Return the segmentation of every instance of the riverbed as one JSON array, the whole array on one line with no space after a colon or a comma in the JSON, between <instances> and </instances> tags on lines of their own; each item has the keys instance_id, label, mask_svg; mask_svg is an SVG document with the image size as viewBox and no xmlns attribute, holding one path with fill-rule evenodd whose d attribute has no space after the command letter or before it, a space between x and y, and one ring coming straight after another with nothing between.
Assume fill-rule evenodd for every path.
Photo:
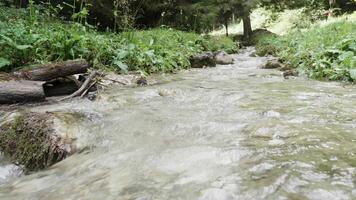
<instances>
[{"instance_id":1,"label":"riverbed","mask_svg":"<svg viewBox=\"0 0 356 200\"><path fill-rule=\"evenodd\" d=\"M38 112L78 112L86 115L87 119L77 121L68 129L78 137L76 142L83 150L46 170L29 175L12 178L2 182L0 176L0 199L13 200L54 200L101 199L110 200L125 199L148 200L187 199L211 200L308 199L312 200L339 199L356 199L356 86L332 82L322 82L301 77L283 78L280 71L260 69L268 58L262 57L251 57L254 48L249 48L234 56L235 63L214 68L186 70L175 74L157 76L161 83L153 86L133 88L112 88L100 94L100 98L96 101L78 99L53 105L36 106L27 109ZM0 172L8 165L0 163Z\"/></svg>"}]
</instances>

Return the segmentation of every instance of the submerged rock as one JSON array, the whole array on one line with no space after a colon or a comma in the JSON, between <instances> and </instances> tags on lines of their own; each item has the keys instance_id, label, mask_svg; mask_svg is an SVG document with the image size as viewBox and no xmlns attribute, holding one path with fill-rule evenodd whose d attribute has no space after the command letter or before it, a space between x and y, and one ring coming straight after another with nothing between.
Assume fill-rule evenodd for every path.
<instances>
[{"instance_id":1,"label":"submerged rock","mask_svg":"<svg viewBox=\"0 0 356 200\"><path fill-rule=\"evenodd\" d=\"M228 54L224 51L219 51L215 53L215 59L217 64L225 65L232 64L233 64L234 60L231 55Z\"/></svg>"},{"instance_id":2,"label":"submerged rock","mask_svg":"<svg viewBox=\"0 0 356 200\"><path fill-rule=\"evenodd\" d=\"M140 86L147 86L148 84L148 83L146 78L141 76L136 82L137 85Z\"/></svg>"},{"instance_id":3,"label":"submerged rock","mask_svg":"<svg viewBox=\"0 0 356 200\"><path fill-rule=\"evenodd\" d=\"M216 66L216 62L214 54L211 52L204 52L195 56L190 59L191 67L194 68L214 67Z\"/></svg>"},{"instance_id":4,"label":"submerged rock","mask_svg":"<svg viewBox=\"0 0 356 200\"><path fill-rule=\"evenodd\" d=\"M75 147L72 143L73 139L66 137L63 131L63 121L53 113L40 113L28 112L26 113L13 113L6 116L0 124L0 149L10 160L18 165L23 166L25 171L34 171L46 168L62 160L76 151Z\"/></svg>"}]
</instances>

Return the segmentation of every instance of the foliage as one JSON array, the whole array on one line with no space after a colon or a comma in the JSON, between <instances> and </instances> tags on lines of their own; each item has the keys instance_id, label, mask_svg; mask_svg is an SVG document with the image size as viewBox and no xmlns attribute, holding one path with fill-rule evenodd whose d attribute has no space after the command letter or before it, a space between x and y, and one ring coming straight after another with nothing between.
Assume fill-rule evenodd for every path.
<instances>
[{"instance_id":1,"label":"foliage","mask_svg":"<svg viewBox=\"0 0 356 200\"><path fill-rule=\"evenodd\" d=\"M223 38L217 39L200 35L193 33L189 33L166 28L161 28L143 31L137 31L123 32L119 34L109 33L100 33L89 27L73 22L65 23L57 21L52 18L37 16L36 27L27 21L28 10L4 8L0 8L0 70L8 71L20 67L36 63L41 63L71 59L84 58L88 60L96 67L107 67L118 71L125 72L129 70L140 70L148 73L161 72L171 72L175 70L190 67L189 58L193 55L206 50L216 50L220 49L232 52L237 49L235 44L230 38Z\"/></svg>"},{"instance_id":2,"label":"foliage","mask_svg":"<svg viewBox=\"0 0 356 200\"><path fill-rule=\"evenodd\" d=\"M302 72L313 78L320 79L347 81L355 81L356 57L356 35L354 30L356 30L356 22L343 20L324 25L316 25L305 31L296 31L281 37L267 37L262 39L257 46L258 54L270 54L278 56L287 63L298 68Z\"/></svg>"}]
</instances>

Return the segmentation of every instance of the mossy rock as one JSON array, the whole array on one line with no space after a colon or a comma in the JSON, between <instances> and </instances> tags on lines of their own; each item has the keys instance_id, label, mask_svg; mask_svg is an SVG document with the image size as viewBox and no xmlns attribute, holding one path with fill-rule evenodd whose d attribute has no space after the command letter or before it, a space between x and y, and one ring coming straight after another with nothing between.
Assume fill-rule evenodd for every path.
<instances>
[{"instance_id":1,"label":"mossy rock","mask_svg":"<svg viewBox=\"0 0 356 200\"><path fill-rule=\"evenodd\" d=\"M62 160L74 152L74 148L71 147L71 142L61 137L56 131L54 122L55 118L53 114L49 113L36 113L30 112L25 114L15 113L10 116L0 124L0 151L1 151L16 164L22 166L26 172L40 170L48 167Z\"/></svg>"}]
</instances>

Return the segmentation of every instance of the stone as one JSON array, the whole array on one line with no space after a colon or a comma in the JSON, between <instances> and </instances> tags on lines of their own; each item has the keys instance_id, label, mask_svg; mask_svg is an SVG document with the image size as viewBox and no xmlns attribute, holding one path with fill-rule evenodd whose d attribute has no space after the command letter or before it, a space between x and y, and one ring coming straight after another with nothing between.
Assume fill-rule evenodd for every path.
<instances>
[{"instance_id":1,"label":"stone","mask_svg":"<svg viewBox=\"0 0 356 200\"><path fill-rule=\"evenodd\" d=\"M74 143L77 138L73 138L73 134L68 132L68 124L73 122L76 117L72 114L60 113L47 113L24 112L25 113L16 112L14 113L10 113L5 116L1 117L2 122L0 124L0 151L14 163L24 168L25 172L29 172L44 169L62 160L76 152L77 148Z\"/></svg>"},{"instance_id":2,"label":"stone","mask_svg":"<svg viewBox=\"0 0 356 200\"><path fill-rule=\"evenodd\" d=\"M282 74L285 79L289 79L290 76L298 76L298 72L294 70L286 70L288 71L284 71Z\"/></svg>"},{"instance_id":3,"label":"stone","mask_svg":"<svg viewBox=\"0 0 356 200\"><path fill-rule=\"evenodd\" d=\"M232 64L233 64L234 60L231 55L228 54L224 51L217 51L219 52L215 53L215 59L217 64L225 65Z\"/></svg>"},{"instance_id":4,"label":"stone","mask_svg":"<svg viewBox=\"0 0 356 200\"><path fill-rule=\"evenodd\" d=\"M216 62L214 54L211 52L204 52L195 56L191 57L190 61L192 69L193 68L199 68L210 67L214 67L216 66Z\"/></svg>"},{"instance_id":5,"label":"stone","mask_svg":"<svg viewBox=\"0 0 356 200\"><path fill-rule=\"evenodd\" d=\"M141 76L141 77L137 79L136 84L139 86L147 86L148 84L147 79L145 77Z\"/></svg>"},{"instance_id":6,"label":"stone","mask_svg":"<svg viewBox=\"0 0 356 200\"><path fill-rule=\"evenodd\" d=\"M264 67L263 65L263 69L275 69L280 68L284 65L277 60L269 60L265 65Z\"/></svg>"}]
</instances>

